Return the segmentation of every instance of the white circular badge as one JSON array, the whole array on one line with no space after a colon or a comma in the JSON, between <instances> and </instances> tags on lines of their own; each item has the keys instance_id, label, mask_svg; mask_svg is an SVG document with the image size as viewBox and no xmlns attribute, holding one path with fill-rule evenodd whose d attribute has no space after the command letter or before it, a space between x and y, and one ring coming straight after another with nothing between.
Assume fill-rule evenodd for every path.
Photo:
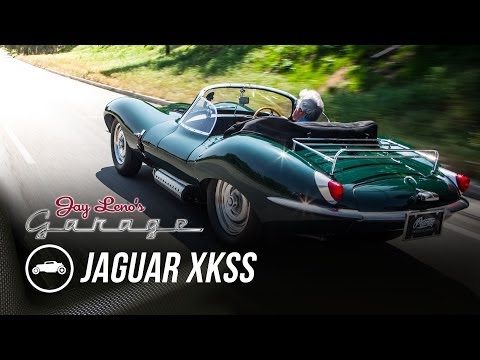
<instances>
[{"instance_id":1,"label":"white circular badge","mask_svg":"<svg viewBox=\"0 0 480 360\"><path fill-rule=\"evenodd\" d=\"M74 270L73 260L66 250L59 246L51 244L47 244L38 247L31 252L27 259L25 266L26 277L32 286L39 291L46 293L55 293L65 288L70 282L73 276ZM66 277L67 269L63 263L52 260L45 261L44 263L37 264L30 270L30 262L34 254L44 249L48 249L48 248L57 250L63 253L67 258L69 262L70 268L68 276ZM58 287L51 289L46 289L39 286L32 280L30 272L35 276L41 273L41 272L54 274L60 278L65 277L66 280Z\"/></svg>"}]
</instances>

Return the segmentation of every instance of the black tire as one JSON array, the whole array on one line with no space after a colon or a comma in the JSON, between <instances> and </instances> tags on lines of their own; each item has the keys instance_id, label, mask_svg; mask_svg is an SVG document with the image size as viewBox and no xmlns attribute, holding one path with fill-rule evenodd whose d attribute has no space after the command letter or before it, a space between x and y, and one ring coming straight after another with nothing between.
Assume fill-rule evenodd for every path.
<instances>
[{"instance_id":1,"label":"black tire","mask_svg":"<svg viewBox=\"0 0 480 360\"><path fill-rule=\"evenodd\" d=\"M207 190L207 206L210 222L215 233L219 240L230 246L243 246L248 244L258 237L261 229L260 222L257 216L253 210L248 200L235 188L226 182L219 180L211 180L208 185ZM235 223L227 214L228 210L223 206L221 201L217 201L218 197L217 192L222 193L221 189L230 186L232 190L232 196L239 194L242 204L241 208L243 209L246 215L241 222ZM227 225L234 226L229 229ZM231 209L230 214L234 214Z\"/></svg>"},{"instance_id":2,"label":"black tire","mask_svg":"<svg viewBox=\"0 0 480 360\"><path fill-rule=\"evenodd\" d=\"M135 176L139 171L142 165L142 162L128 145L127 141L124 137L123 130L119 122L115 119L112 123L111 131L111 151L113 162L117 171L124 176ZM115 146L118 141L116 141L116 137L118 137L120 133L123 138L123 147Z\"/></svg>"}]
</instances>

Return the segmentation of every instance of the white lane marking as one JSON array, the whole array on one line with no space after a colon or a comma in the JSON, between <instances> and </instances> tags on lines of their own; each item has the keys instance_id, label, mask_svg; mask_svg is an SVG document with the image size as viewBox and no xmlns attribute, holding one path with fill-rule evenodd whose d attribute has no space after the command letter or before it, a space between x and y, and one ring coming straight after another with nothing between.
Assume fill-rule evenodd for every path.
<instances>
[{"instance_id":1,"label":"white lane marking","mask_svg":"<svg viewBox=\"0 0 480 360\"><path fill-rule=\"evenodd\" d=\"M24 146L19 140L10 128L5 123L4 128L5 130L23 157L27 164L35 164L35 162L29 153Z\"/></svg>"},{"instance_id":2,"label":"white lane marking","mask_svg":"<svg viewBox=\"0 0 480 360\"><path fill-rule=\"evenodd\" d=\"M470 231L456 225L448 223L445 223L444 226L446 228L466 236L476 240L479 240L480 242L480 234Z\"/></svg>"}]
</instances>

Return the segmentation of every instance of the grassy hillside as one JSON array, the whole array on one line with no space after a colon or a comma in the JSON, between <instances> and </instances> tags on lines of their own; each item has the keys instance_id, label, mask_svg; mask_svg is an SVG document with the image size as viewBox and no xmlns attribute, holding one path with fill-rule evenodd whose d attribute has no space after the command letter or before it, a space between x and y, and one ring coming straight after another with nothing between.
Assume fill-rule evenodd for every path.
<instances>
[{"instance_id":1,"label":"grassy hillside","mask_svg":"<svg viewBox=\"0 0 480 360\"><path fill-rule=\"evenodd\" d=\"M220 82L238 82L257 83L282 89L297 95L302 88L312 88L320 91L325 102L325 110L330 119L340 121L372 119L378 122L381 135L400 139L415 146L440 149L443 160L454 164L456 168L471 174L480 174L479 166L471 163L480 161L480 105L478 98L480 87L480 46L402 46L380 56L373 57L388 46L335 45L331 46L213 46L171 46L171 52L167 57L164 46L69 46L57 54L21 56L21 58L38 66L50 68L104 83L171 100L189 102L204 85Z\"/></svg>"},{"instance_id":2,"label":"grassy hillside","mask_svg":"<svg viewBox=\"0 0 480 360\"><path fill-rule=\"evenodd\" d=\"M69 51L52 55L40 55L22 56L23 59L41 67L46 67L68 72L75 75L109 84L116 85L175 101L190 101L202 86L216 82L253 82L275 86L297 93L304 87L319 87L333 71L348 63L348 59L337 56L334 60L321 55L316 46L182 46L174 47L170 55L166 57L164 46L77 46Z\"/></svg>"}]
</instances>

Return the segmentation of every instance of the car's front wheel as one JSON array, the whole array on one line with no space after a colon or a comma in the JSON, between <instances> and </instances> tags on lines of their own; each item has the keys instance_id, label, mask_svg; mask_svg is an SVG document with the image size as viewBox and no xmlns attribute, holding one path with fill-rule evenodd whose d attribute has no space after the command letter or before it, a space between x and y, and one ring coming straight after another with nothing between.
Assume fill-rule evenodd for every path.
<instances>
[{"instance_id":1,"label":"car's front wheel","mask_svg":"<svg viewBox=\"0 0 480 360\"><path fill-rule=\"evenodd\" d=\"M115 167L120 174L126 176L133 176L137 174L140 169L142 165L142 161L138 158L128 144L126 138L120 123L115 119L112 124L111 131L111 149L112 157Z\"/></svg>"},{"instance_id":2,"label":"car's front wheel","mask_svg":"<svg viewBox=\"0 0 480 360\"><path fill-rule=\"evenodd\" d=\"M60 275L62 275L66 273L66 268L63 266L62 266L58 268L57 271Z\"/></svg>"},{"instance_id":3,"label":"car's front wheel","mask_svg":"<svg viewBox=\"0 0 480 360\"><path fill-rule=\"evenodd\" d=\"M211 180L207 189L207 202L208 214L214 231L219 239L229 245L237 246L246 244L255 238L260 228L260 222L257 216L253 210L249 201L240 191L230 184L222 180Z\"/></svg>"},{"instance_id":4,"label":"car's front wheel","mask_svg":"<svg viewBox=\"0 0 480 360\"><path fill-rule=\"evenodd\" d=\"M32 270L32 273L35 275L39 274L40 270L38 267L34 267Z\"/></svg>"}]
</instances>

